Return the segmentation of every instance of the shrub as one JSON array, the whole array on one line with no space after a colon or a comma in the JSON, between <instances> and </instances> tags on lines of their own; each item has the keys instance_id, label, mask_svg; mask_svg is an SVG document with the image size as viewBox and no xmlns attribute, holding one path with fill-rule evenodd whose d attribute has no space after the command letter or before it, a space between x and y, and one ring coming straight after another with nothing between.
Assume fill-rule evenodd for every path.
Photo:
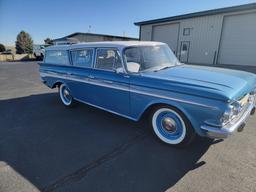
<instances>
[{"instance_id":1,"label":"shrub","mask_svg":"<svg viewBox=\"0 0 256 192\"><path fill-rule=\"evenodd\" d=\"M0 44L0 52L4 52L6 49L4 45L2 44Z\"/></svg>"}]
</instances>

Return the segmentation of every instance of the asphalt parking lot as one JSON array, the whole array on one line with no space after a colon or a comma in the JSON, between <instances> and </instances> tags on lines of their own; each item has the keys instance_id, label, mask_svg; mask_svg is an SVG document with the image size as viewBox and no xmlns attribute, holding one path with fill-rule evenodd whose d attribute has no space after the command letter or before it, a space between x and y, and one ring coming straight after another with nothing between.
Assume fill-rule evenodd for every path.
<instances>
[{"instance_id":1,"label":"asphalt parking lot","mask_svg":"<svg viewBox=\"0 0 256 192\"><path fill-rule=\"evenodd\" d=\"M80 192L89 191L139 191L156 192L160 191L191 192L201 192L231 191L252 192L256 191L256 116L250 118L244 131L234 135L223 141L219 140L199 139L191 146L185 149L175 149L158 141L143 123L136 123L109 113L81 104L72 109L65 108L60 102L56 90L50 90L39 82L38 66L33 62L24 62L22 63L0 63L0 191L27 191L61 192L68 191Z\"/></svg>"}]
</instances>

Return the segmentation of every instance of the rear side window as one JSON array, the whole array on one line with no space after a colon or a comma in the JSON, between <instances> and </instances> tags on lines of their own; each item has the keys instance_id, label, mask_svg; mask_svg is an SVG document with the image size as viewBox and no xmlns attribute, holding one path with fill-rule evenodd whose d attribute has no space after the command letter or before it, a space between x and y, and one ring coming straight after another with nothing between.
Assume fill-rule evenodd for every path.
<instances>
[{"instance_id":1,"label":"rear side window","mask_svg":"<svg viewBox=\"0 0 256 192\"><path fill-rule=\"evenodd\" d=\"M99 69L112 71L117 68L122 67L122 65L120 57L117 50L113 49L110 49L104 48L102 49L97 49L97 54L95 68Z\"/></svg>"},{"instance_id":2,"label":"rear side window","mask_svg":"<svg viewBox=\"0 0 256 192\"><path fill-rule=\"evenodd\" d=\"M75 66L84 67L88 68L92 66L93 58L93 49L86 49L84 50L77 50L71 51L71 55L73 64Z\"/></svg>"},{"instance_id":3,"label":"rear side window","mask_svg":"<svg viewBox=\"0 0 256 192\"><path fill-rule=\"evenodd\" d=\"M50 51L46 51L45 58L44 62L47 63L51 64L64 65L68 65L69 63L68 52L65 50L48 50Z\"/></svg>"}]
</instances>

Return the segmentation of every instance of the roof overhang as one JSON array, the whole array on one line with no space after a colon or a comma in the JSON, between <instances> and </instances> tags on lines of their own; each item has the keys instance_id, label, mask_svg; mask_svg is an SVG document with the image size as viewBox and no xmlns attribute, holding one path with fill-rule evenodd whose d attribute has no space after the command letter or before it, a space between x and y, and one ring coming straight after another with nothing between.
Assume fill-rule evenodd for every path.
<instances>
[{"instance_id":1,"label":"roof overhang","mask_svg":"<svg viewBox=\"0 0 256 192\"><path fill-rule=\"evenodd\" d=\"M69 38L73 38L78 35L96 36L104 37L115 38L120 38L126 40L138 40L138 38L128 37L113 35L102 34L90 33L76 32L74 33L73 33L69 35L65 36L61 38L53 39L53 41L61 41L65 40L64 41L68 39Z\"/></svg>"},{"instance_id":2,"label":"roof overhang","mask_svg":"<svg viewBox=\"0 0 256 192\"><path fill-rule=\"evenodd\" d=\"M185 19L197 17L213 15L221 14L226 13L232 12L245 11L249 10L256 9L256 3L252 3L243 5L229 7L223 8L210 10L198 12L186 14L175 16L162 18L158 19L144 21L138 22L133 23L138 26L150 24L160 23L164 22L168 22Z\"/></svg>"}]
</instances>

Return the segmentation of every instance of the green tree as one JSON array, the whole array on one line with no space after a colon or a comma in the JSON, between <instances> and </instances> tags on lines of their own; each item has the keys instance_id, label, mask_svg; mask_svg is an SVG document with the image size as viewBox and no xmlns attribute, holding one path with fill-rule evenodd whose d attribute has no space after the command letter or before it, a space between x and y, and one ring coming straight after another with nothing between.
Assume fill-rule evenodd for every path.
<instances>
[{"instance_id":1,"label":"green tree","mask_svg":"<svg viewBox=\"0 0 256 192\"><path fill-rule=\"evenodd\" d=\"M4 45L2 44L0 44L0 52L4 52L6 49Z\"/></svg>"},{"instance_id":2,"label":"green tree","mask_svg":"<svg viewBox=\"0 0 256 192\"><path fill-rule=\"evenodd\" d=\"M33 53L33 41L29 33L24 32L26 31L22 31L17 35L16 44L16 53L20 54L25 53L29 53L27 54Z\"/></svg>"},{"instance_id":3,"label":"green tree","mask_svg":"<svg viewBox=\"0 0 256 192\"><path fill-rule=\"evenodd\" d=\"M46 45L47 44L52 45L53 43L52 39L48 38L47 37L44 41Z\"/></svg>"}]
</instances>

